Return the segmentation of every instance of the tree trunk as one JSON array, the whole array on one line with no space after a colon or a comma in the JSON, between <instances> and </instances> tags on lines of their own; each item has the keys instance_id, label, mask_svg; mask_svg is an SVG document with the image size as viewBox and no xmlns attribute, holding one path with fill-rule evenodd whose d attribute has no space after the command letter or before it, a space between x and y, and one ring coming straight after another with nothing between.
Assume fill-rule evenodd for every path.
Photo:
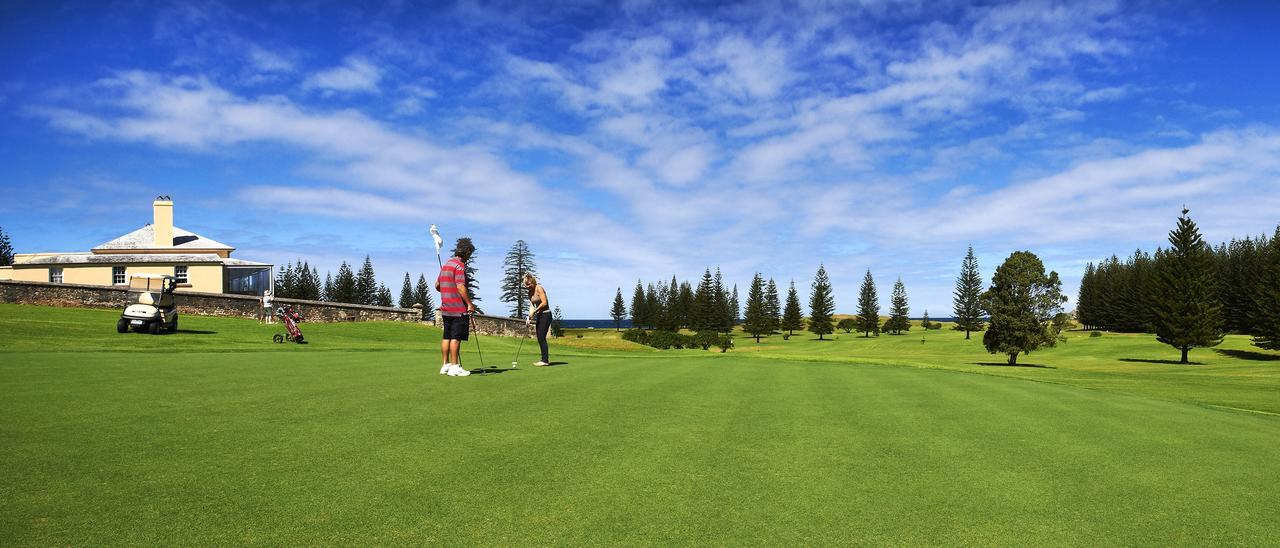
<instances>
[{"instance_id":1,"label":"tree trunk","mask_svg":"<svg viewBox=\"0 0 1280 548\"><path fill-rule=\"evenodd\" d=\"M1182 350L1181 359L1181 364L1189 364L1188 357L1189 347L1182 347L1181 352Z\"/></svg>"},{"instance_id":2,"label":"tree trunk","mask_svg":"<svg viewBox=\"0 0 1280 548\"><path fill-rule=\"evenodd\" d=\"M1017 359L1018 353L1009 353L1008 365L1012 366L1017 365Z\"/></svg>"},{"instance_id":3,"label":"tree trunk","mask_svg":"<svg viewBox=\"0 0 1280 548\"><path fill-rule=\"evenodd\" d=\"M819 339L820 341L823 340L823 334L819 334Z\"/></svg>"},{"instance_id":4,"label":"tree trunk","mask_svg":"<svg viewBox=\"0 0 1280 548\"><path fill-rule=\"evenodd\" d=\"M966 340L970 340L970 331L966 329Z\"/></svg>"}]
</instances>

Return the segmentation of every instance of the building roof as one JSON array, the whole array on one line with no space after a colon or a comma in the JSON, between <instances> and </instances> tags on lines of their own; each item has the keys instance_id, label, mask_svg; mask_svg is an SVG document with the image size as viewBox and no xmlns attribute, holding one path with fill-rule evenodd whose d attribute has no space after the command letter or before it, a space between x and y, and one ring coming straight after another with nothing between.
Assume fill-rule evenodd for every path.
<instances>
[{"instance_id":1,"label":"building roof","mask_svg":"<svg viewBox=\"0 0 1280 548\"><path fill-rule=\"evenodd\" d=\"M228 258L222 258L215 254L113 254L69 253L65 254L39 257L14 265L19 267L85 264L135 264L142 263L221 264L234 267L271 267L271 264Z\"/></svg>"},{"instance_id":2,"label":"building roof","mask_svg":"<svg viewBox=\"0 0 1280 548\"><path fill-rule=\"evenodd\" d=\"M177 227L173 227L173 245L169 247L158 247L154 245L154 229L152 225L148 225L139 229L94 247L95 250L187 249L212 250L235 250L231 246L206 238Z\"/></svg>"}]
</instances>

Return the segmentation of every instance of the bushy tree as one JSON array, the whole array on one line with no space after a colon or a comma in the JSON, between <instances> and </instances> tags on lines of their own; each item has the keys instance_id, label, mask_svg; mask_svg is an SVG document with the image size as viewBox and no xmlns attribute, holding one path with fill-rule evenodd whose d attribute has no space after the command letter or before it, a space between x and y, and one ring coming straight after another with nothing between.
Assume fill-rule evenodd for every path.
<instances>
[{"instance_id":1,"label":"bushy tree","mask_svg":"<svg viewBox=\"0 0 1280 548\"><path fill-rule=\"evenodd\" d=\"M833 333L833 316L835 308L835 303L832 288L824 265L820 265L811 287L809 331L819 336L819 340L823 340L823 335Z\"/></svg>"},{"instance_id":2,"label":"bushy tree","mask_svg":"<svg viewBox=\"0 0 1280 548\"><path fill-rule=\"evenodd\" d=\"M0 227L0 266L9 266L13 264L14 258L14 250L9 235Z\"/></svg>"},{"instance_id":3,"label":"bushy tree","mask_svg":"<svg viewBox=\"0 0 1280 548\"><path fill-rule=\"evenodd\" d=\"M846 333L850 333L854 329L857 327L857 323L854 319L850 318L842 318L835 326Z\"/></svg>"},{"instance_id":4,"label":"bushy tree","mask_svg":"<svg viewBox=\"0 0 1280 548\"><path fill-rule=\"evenodd\" d=\"M864 333L864 337L870 337L872 333L879 335L880 327L879 313L880 307L875 283L869 268L864 277L863 283L860 289L857 319L857 329Z\"/></svg>"},{"instance_id":5,"label":"bushy tree","mask_svg":"<svg viewBox=\"0 0 1280 548\"><path fill-rule=\"evenodd\" d=\"M1066 298L1061 292L1061 283L1056 272L1045 273L1044 265L1036 255L1027 251L1013 252L996 270L990 288L982 294L982 306L990 315L990 324L982 339L988 352L1008 354L1008 365L1016 365L1018 354L1032 352L1040 348L1056 346L1058 333L1053 329L1052 320L1059 313Z\"/></svg>"},{"instance_id":6,"label":"bushy tree","mask_svg":"<svg viewBox=\"0 0 1280 548\"><path fill-rule=\"evenodd\" d=\"M367 254L364 262L355 279L355 302L359 304L371 305L376 303L378 295L378 284L370 258Z\"/></svg>"},{"instance_id":7,"label":"bushy tree","mask_svg":"<svg viewBox=\"0 0 1280 548\"><path fill-rule=\"evenodd\" d=\"M804 324L803 315L795 286L794 280L791 280L785 305L782 317L781 329L787 331L789 335L793 335L795 330L804 329Z\"/></svg>"},{"instance_id":8,"label":"bushy tree","mask_svg":"<svg viewBox=\"0 0 1280 548\"><path fill-rule=\"evenodd\" d=\"M1221 307L1214 292L1211 256L1195 224L1188 215L1189 210L1184 209L1176 227L1168 236L1172 247L1157 259L1151 296L1153 321L1158 341L1181 350L1181 363L1187 364L1190 348L1215 346L1223 341Z\"/></svg>"},{"instance_id":9,"label":"bushy tree","mask_svg":"<svg viewBox=\"0 0 1280 548\"><path fill-rule=\"evenodd\" d=\"M617 290L612 306L611 312L611 316L614 321L616 331L620 331L620 325L622 320L626 318L627 314L626 306L619 287Z\"/></svg>"},{"instance_id":10,"label":"bushy tree","mask_svg":"<svg viewBox=\"0 0 1280 548\"><path fill-rule=\"evenodd\" d=\"M977 259L974 255L972 246L969 246L968 251L962 265L962 270L956 282L953 300L953 312L956 323L956 329L965 331L966 340L970 339L970 332L975 331L982 331L984 323L980 297L983 282L978 269Z\"/></svg>"},{"instance_id":11,"label":"bushy tree","mask_svg":"<svg viewBox=\"0 0 1280 548\"><path fill-rule=\"evenodd\" d=\"M890 317L888 323L891 333L895 335L899 335L910 329L908 300L902 280L899 278L895 283L891 299Z\"/></svg>"},{"instance_id":12,"label":"bushy tree","mask_svg":"<svg viewBox=\"0 0 1280 548\"><path fill-rule=\"evenodd\" d=\"M504 259L504 265L503 280L501 286L502 293L500 298L502 302L510 303L511 317L516 318L527 318L529 311L529 294L522 281L525 273L536 275L536 269L535 256L524 240L517 240L508 251Z\"/></svg>"},{"instance_id":13,"label":"bushy tree","mask_svg":"<svg viewBox=\"0 0 1280 548\"><path fill-rule=\"evenodd\" d=\"M414 303L414 291L410 275L407 271L405 274L398 304L400 308L411 308Z\"/></svg>"},{"instance_id":14,"label":"bushy tree","mask_svg":"<svg viewBox=\"0 0 1280 548\"><path fill-rule=\"evenodd\" d=\"M423 305L424 313L424 319L434 319L435 315L435 307L432 294L432 289L424 275L421 274L415 286L414 293L414 303Z\"/></svg>"},{"instance_id":15,"label":"bushy tree","mask_svg":"<svg viewBox=\"0 0 1280 548\"><path fill-rule=\"evenodd\" d=\"M680 285L677 299L678 303L679 312L678 322L680 327L691 327L694 305L694 293L691 284L687 281L683 281Z\"/></svg>"}]
</instances>

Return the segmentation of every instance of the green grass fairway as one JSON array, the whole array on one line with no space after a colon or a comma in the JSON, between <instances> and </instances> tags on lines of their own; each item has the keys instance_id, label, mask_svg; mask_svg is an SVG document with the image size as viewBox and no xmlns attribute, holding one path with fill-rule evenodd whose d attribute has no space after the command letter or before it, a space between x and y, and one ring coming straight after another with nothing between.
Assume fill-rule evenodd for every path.
<instances>
[{"instance_id":1,"label":"green grass fairway","mask_svg":"<svg viewBox=\"0 0 1280 548\"><path fill-rule=\"evenodd\" d=\"M1005 545L1276 545L1280 539L1280 468L1279 363L1271 354L1195 351L1193 367L1121 359L1167 360L1172 352L1129 336L1081 337L1025 360L1046 367L1004 368L974 364L1001 361L950 331L866 340L843 334L834 342L773 338L758 346L741 337L733 352L653 351L598 332L557 342L552 357L562 365L456 378L438 376L438 330L416 325L379 323L302 325L311 345L273 345L270 328L240 319L182 317L183 333L163 336L113 333L115 312L0 305L0 545L231 544L667 545L958 544ZM506 366L515 354L515 340L480 338L488 364ZM1235 337L1226 350L1248 351ZM478 366L469 342L468 366Z\"/></svg>"}]
</instances>

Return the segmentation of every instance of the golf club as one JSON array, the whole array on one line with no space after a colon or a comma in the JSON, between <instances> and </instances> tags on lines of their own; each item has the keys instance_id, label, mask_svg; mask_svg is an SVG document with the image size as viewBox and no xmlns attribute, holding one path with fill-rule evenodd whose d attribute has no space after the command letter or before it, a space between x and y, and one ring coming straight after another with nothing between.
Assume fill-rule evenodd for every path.
<instances>
[{"instance_id":1,"label":"golf club","mask_svg":"<svg viewBox=\"0 0 1280 548\"><path fill-rule=\"evenodd\" d=\"M478 329L474 320L473 314L468 313L468 317L471 324L475 342L476 343L477 353L481 363L481 368L484 369L486 367L483 358L478 338Z\"/></svg>"},{"instance_id":2,"label":"golf club","mask_svg":"<svg viewBox=\"0 0 1280 548\"><path fill-rule=\"evenodd\" d=\"M522 349L523 343L528 337L528 325L526 325L526 330L520 341L515 359L511 364L512 368L518 368L518 359Z\"/></svg>"},{"instance_id":3,"label":"golf club","mask_svg":"<svg viewBox=\"0 0 1280 548\"><path fill-rule=\"evenodd\" d=\"M434 241L437 255L438 265L442 270L442 262L440 252L443 242L443 240L439 233L437 226L433 224L430 227L430 233Z\"/></svg>"}]
</instances>

